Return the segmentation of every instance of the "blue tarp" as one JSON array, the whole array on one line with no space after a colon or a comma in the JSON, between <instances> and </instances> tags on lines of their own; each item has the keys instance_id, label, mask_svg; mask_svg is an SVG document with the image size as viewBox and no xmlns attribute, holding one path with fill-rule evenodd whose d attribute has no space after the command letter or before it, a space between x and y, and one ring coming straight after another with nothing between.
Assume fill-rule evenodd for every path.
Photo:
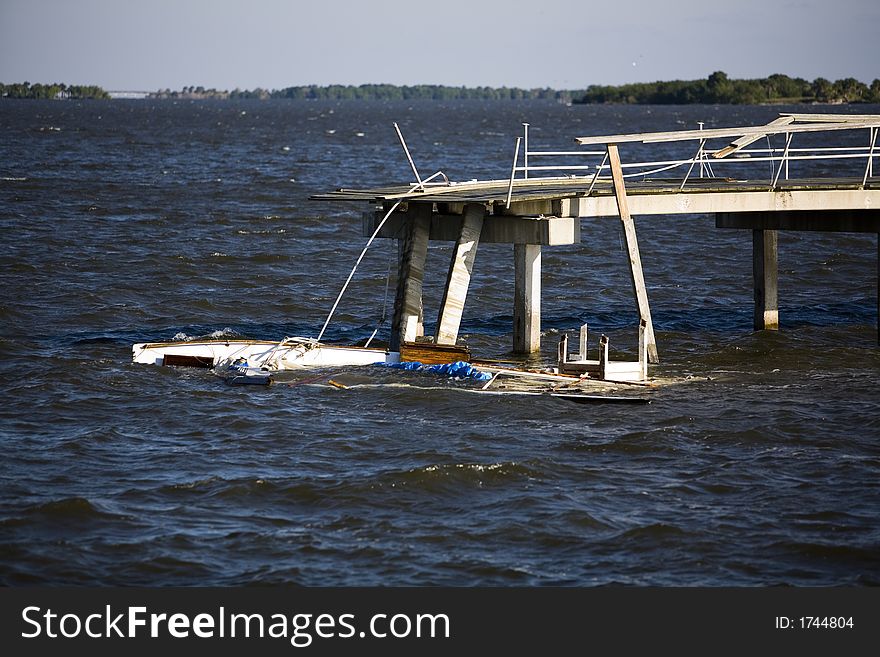
<instances>
[{"instance_id":1,"label":"blue tarp","mask_svg":"<svg viewBox=\"0 0 880 657\"><path fill-rule=\"evenodd\" d=\"M376 365L398 369L413 371L427 372L444 375L454 378L463 378L472 379L478 381L486 381L492 378L491 374L481 372L468 363L463 361L458 361L452 363L432 365L425 365L419 362L383 363L376 363Z\"/></svg>"}]
</instances>

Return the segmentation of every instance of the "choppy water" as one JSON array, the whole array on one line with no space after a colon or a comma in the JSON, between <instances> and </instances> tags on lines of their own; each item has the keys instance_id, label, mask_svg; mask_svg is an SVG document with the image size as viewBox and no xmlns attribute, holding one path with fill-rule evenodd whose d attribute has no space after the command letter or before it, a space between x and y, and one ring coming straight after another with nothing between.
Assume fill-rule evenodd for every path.
<instances>
[{"instance_id":1,"label":"choppy water","mask_svg":"<svg viewBox=\"0 0 880 657\"><path fill-rule=\"evenodd\" d=\"M551 103L350 103L113 101L96 103L0 101L0 286L0 441L0 584L143 585L293 583L313 585L593 585L611 583L669 585L880 584L880 422L878 418L877 247L875 235L780 234L780 333L751 333L751 235L715 229L712 217L644 218L637 225L662 362L655 375L682 382L656 390L648 407L594 406L471 395L434 378L369 370L344 374L362 381L413 385L340 390L323 384L230 388L206 371L131 365L131 342L211 334L268 338L316 334L361 246L359 206L343 207L307 201L308 195L333 189L409 179L390 122L398 120L423 173L441 168L455 180L506 176L521 121L530 121L533 147L571 148L571 137L610 132L753 123L776 116L772 107L567 107ZM559 331L574 331L584 320L624 348L634 341L635 313L616 221L585 223L582 245L544 249L544 350L550 357ZM463 324L465 341L482 357L505 357L511 337L511 247L483 244ZM327 336L346 343L368 336L380 314L392 245L382 243L367 257ZM442 244L430 248L426 303L428 323L437 305L449 250Z\"/></svg>"}]
</instances>

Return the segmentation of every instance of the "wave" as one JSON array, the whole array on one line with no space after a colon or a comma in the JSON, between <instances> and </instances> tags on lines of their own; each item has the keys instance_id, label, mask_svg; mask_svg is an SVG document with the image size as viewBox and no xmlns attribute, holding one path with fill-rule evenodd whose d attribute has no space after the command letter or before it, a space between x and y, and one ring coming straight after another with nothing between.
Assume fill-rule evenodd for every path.
<instances>
[{"instance_id":1,"label":"wave","mask_svg":"<svg viewBox=\"0 0 880 657\"><path fill-rule=\"evenodd\" d=\"M130 520L129 516L108 511L84 497L75 496L42 503L26 507L13 517L5 519L0 525L13 526L35 523L42 525L46 523L61 524L73 523L80 524L98 521L107 521Z\"/></svg>"}]
</instances>

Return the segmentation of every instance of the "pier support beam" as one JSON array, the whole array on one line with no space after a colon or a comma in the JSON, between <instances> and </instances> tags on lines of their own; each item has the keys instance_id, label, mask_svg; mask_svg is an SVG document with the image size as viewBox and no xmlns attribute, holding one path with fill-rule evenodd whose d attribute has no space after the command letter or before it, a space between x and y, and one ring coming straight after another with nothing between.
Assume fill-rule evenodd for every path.
<instances>
[{"instance_id":1,"label":"pier support beam","mask_svg":"<svg viewBox=\"0 0 880 657\"><path fill-rule=\"evenodd\" d=\"M716 212L716 227L752 230L753 237L754 319L754 330L779 330L778 308L778 275L777 230L878 233L878 315L880 315L880 209L849 210L782 210L771 212ZM878 320L878 343L880 343L880 320Z\"/></svg>"},{"instance_id":2,"label":"pier support beam","mask_svg":"<svg viewBox=\"0 0 880 657\"><path fill-rule=\"evenodd\" d=\"M756 229L752 231L753 237L753 268L754 290L754 330L778 330L779 326L778 309L778 255L777 251L778 235L777 230L764 230Z\"/></svg>"},{"instance_id":3,"label":"pier support beam","mask_svg":"<svg viewBox=\"0 0 880 657\"><path fill-rule=\"evenodd\" d=\"M445 288L438 317L435 343L443 345L456 345L459 329L484 220L485 208L483 204L474 203L465 205L460 233L453 250Z\"/></svg>"},{"instance_id":4,"label":"pier support beam","mask_svg":"<svg viewBox=\"0 0 880 657\"><path fill-rule=\"evenodd\" d=\"M390 344L391 351L398 351L402 342L412 342L418 336L423 334L422 311L422 290L432 210L432 203L411 203L407 212L407 224L399 266L398 277Z\"/></svg>"},{"instance_id":5,"label":"pier support beam","mask_svg":"<svg viewBox=\"0 0 880 657\"><path fill-rule=\"evenodd\" d=\"M515 274L514 297L514 329L513 352L523 354L528 354L540 351L541 325L541 246L533 244L514 244L514 264Z\"/></svg>"},{"instance_id":6,"label":"pier support beam","mask_svg":"<svg viewBox=\"0 0 880 657\"><path fill-rule=\"evenodd\" d=\"M634 223L629 211L623 175L617 144L609 143L607 149L612 176L613 185L619 216L623 226L624 239L628 253L632 285L637 303L640 321L645 323L644 336L649 362L658 363L659 359L650 311Z\"/></svg>"}]
</instances>

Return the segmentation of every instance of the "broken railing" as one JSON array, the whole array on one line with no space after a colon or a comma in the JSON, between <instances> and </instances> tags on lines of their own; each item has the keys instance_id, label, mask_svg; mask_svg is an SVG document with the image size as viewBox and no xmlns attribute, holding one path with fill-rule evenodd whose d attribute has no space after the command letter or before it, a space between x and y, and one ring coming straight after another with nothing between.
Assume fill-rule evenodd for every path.
<instances>
[{"instance_id":1,"label":"broken railing","mask_svg":"<svg viewBox=\"0 0 880 657\"><path fill-rule=\"evenodd\" d=\"M880 115L796 114L783 114L767 125L712 129L689 130L579 137L575 141L582 146L602 146L625 143L655 144L675 142L696 141L698 145L693 155L685 158L622 163L623 178L646 178L665 172L687 167L678 189L683 190L697 167L700 178L715 178L715 167L768 162L770 171L769 190L775 188L781 176L789 180L791 162L865 160L862 176L862 187L873 174L873 160L880 155L877 145ZM531 150L529 142L529 123L523 123L523 136L517 137L508 189L508 206L518 174L522 180L563 176L569 178L583 177L590 182L587 193L591 192L597 182L611 180L601 174L610 171L607 150ZM862 146L818 146L792 147L793 136L808 133L821 133L841 131L866 130L868 134L867 144ZM769 146L769 138L781 134L786 142L783 148ZM726 145L712 149L707 147L709 140L729 140ZM768 148L746 148L763 139L768 139ZM585 158L602 157L600 164L583 163ZM524 162L519 163L521 151ZM557 176L547 176L551 171Z\"/></svg>"}]
</instances>

